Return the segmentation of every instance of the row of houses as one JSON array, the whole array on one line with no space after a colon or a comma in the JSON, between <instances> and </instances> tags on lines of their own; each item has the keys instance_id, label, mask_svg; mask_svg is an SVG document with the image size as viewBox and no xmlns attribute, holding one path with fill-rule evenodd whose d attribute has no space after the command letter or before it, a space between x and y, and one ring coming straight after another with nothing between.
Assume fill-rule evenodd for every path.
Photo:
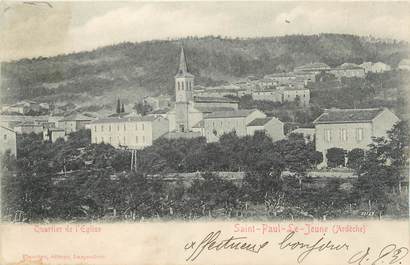
<instances>
[{"instance_id":1,"label":"row of houses","mask_svg":"<svg viewBox=\"0 0 410 265\"><path fill-rule=\"evenodd\" d=\"M14 104L5 106L2 107L2 112L11 113L15 113L25 115L31 113L37 113L41 111L39 110L49 110L49 104L45 103L40 103L33 101L29 100L25 100Z\"/></svg>"},{"instance_id":2,"label":"row of houses","mask_svg":"<svg viewBox=\"0 0 410 265\"><path fill-rule=\"evenodd\" d=\"M94 118L78 114L65 117L57 116L33 116L11 115L0 115L0 126L1 130L0 153L4 153L6 150L10 150L11 154L16 155L16 142L17 134L28 134L33 133L38 134L42 134L44 140L54 142L60 139L67 139L68 134L72 133L87 127Z\"/></svg>"},{"instance_id":3,"label":"row of houses","mask_svg":"<svg viewBox=\"0 0 410 265\"><path fill-rule=\"evenodd\" d=\"M304 89L298 89L286 88L288 89L265 90L252 92L251 95L253 100L260 100L276 102L281 102L279 103L288 102L298 102L302 106L308 106L310 101L310 90L306 88Z\"/></svg>"},{"instance_id":4,"label":"row of houses","mask_svg":"<svg viewBox=\"0 0 410 265\"><path fill-rule=\"evenodd\" d=\"M315 128L300 128L293 130L290 134L298 133L302 134L307 142L315 142L316 150L322 153L324 158L328 149L335 147L349 151L355 148L367 149L374 137L386 137L388 132L400 119L387 108L373 108L371 109L328 109L314 121ZM145 116L138 116L134 117L112 117L91 121L85 126L91 130L91 143L106 143L118 148L141 149L151 145L157 139L161 137L167 137L169 133L169 120L163 117ZM216 142L224 134L234 132L241 137L254 134L258 131L263 131L275 141L284 139L283 124L280 120L274 117L269 117L261 111L254 109L250 110L219 111L208 114L198 124L194 125L191 131L195 137L204 136L208 142ZM16 131L4 126L0 126L1 143L0 147L1 154L10 149L11 154L16 154ZM57 128L50 128L43 131L46 140L55 141L59 138L64 138L66 134L64 130ZM327 165L325 160L322 166ZM49 136L45 134L52 132Z\"/></svg>"},{"instance_id":5,"label":"row of houses","mask_svg":"<svg viewBox=\"0 0 410 265\"><path fill-rule=\"evenodd\" d=\"M391 66L381 62L375 62L377 63L369 62L364 62L359 65L352 63L344 63L336 67L332 68L328 65L320 62L315 62L317 63L312 63L296 67L293 72L298 72L311 73L318 74L322 72L325 72L333 74L338 78L343 77L357 77L361 78L365 77L365 74L370 72L375 73L379 73L386 72L392 70Z\"/></svg>"}]
</instances>

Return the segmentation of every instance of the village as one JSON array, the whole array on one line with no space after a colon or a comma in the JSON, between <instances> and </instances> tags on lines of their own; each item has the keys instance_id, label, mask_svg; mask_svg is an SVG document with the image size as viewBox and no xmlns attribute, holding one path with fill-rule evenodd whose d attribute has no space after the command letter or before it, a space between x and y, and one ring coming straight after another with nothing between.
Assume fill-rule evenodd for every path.
<instances>
[{"instance_id":1,"label":"village","mask_svg":"<svg viewBox=\"0 0 410 265\"><path fill-rule=\"evenodd\" d=\"M290 102L302 107L308 107L312 96L308 85L324 74L332 74L338 79L345 77L364 78L367 73L380 73L391 71L390 66L380 62L366 62L360 65L346 63L334 68L322 63L312 63L296 67L293 72L268 74L261 79L250 75L247 80L218 87L204 87L195 85L193 76L189 72L183 48L181 48L178 70L175 80L175 95L145 96L141 102L148 111L141 113L135 110L125 113L118 98L116 113L104 116L88 112L71 114L67 116L58 113L50 103L40 103L29 100L22 101L12 105L3 106L0 120L4 136L3 152L8 149L16 155L16 134L41 133L44 141L54 142L58 139L66 139L70 133L86 128L91 130L91 143L106 143L118 148L141 149L151 145L159 137L178 138L206 137L207 142L216 142L222 134L235 131L238 136L252 135L257 131L264 131L275 141L280 140L293 133L300 133L308 141L315 142L317 151L324 152L331 147L338 147L349 151L355 147L366 148L372 137L382 137L400 119L388 109L328 109L314 121L314 127L305 128L301 127L285 132L284 122L257 109L239 109L239 101L240 97L249 96L255 101L268 101L277 103ZM409 61L405 59L398 65L398 70L410 70ZM344 127L349 123L349 128Z\"/></svg>"},{"instance_id":2,"label":"village","mask_svg":"<svg viewBox=\"0 0 410 265\"><path fill-rule=\"evenodd\" d=\"M82 145L75 148L77 155L71 156L65 154L62 160L47 165L55 170L53 181L57 184L79 174L90 171L90 166L100 163L96 157L83 156L91 149L98 153L98 147L108 153L102 158L116 170L109 173L111 181L118 181L125 172L140 174L151 179L144 184L149 186L159 178L174 185L182 185L185 189L198 184L198 179L215 180L205 174L214 174L241 188L246 187L246 180L252 170L265 170L270 177L279 172L280 179L288 177L296 179L298 189L302 190L304 185L311 187L312 178L316 178L316 188L333 179L341 186L351 190L360 174L359 165L364 159L366 150L371 150L374 139L390 137L391 132L405 115L398 115L391 109L384 107L360 108L325 108L306 124L294 122L272 112L257 107L261 102L268 106L280 106L290 112L308 112L314 97L311 93L312 85L330 78L334 82L347 79L362 80L369 74L393 71L389 64L366 62L360 65L347 62L333 68L319 62L298 66L291 72L273 73L260 78L250 75L246 80L217 87L195 86L195 77L191 72L183 46L180 51L174 79L174 95L145 96L132 111L126 111L119 96L115 103L115 112L103 115L87 112L73 112L65 116L61 108L49 103L27 100L3 107L0 122L2 154L19 158L20 154L18 150L28 148L23 146L19 148L19 139L41 140L52 151L55 146L75 144L69 139L75 137ZM161 155L166 145L175 143L190 144L211 148L213 144L229 149L228 156L235 156L234 147L223 145L230 137L240 145L247 141L269 141L268 150L284 149L279 151L287 162L275 168L275 160L267 161L268 165L257 168L256 164L247 166L251 160L241 166L237 159L229 166L216 166L219 162L217 151L204 151L203 165L192 166L194 157L189 153L183 154L174 169L167 168L155 170L166 162L145 161L149 155ZM284 209L280 202L283 195L277 192L274 199L268 199L268 191L255 200L263 201L270 216L274 208ZM121 151L119 166L115 166L113 161L109 161L110 148ZM197 206L199 215L213 216L208 204L202 202ZM249 204L236 199L235 205L239 203L240 212L236 212L235 216L243 216L243 211L248 211ZM408 179L399 180L399 192L406 192L408 188ZM409 71L408 60L403 60L395 71ZM162 210L173 216L177 206L162 206ZM124 214L135 219L139 212L135 209L130 212L126 210ZM117 207L109 207L104 210L103 216L109 208L113 216L118 216ZM225 214L232 216L232 207L226 202ZM258 104L254 107L243 108L244 101ZM259 156L260 148L243 154ZM352 202L345 205L352 212ZM303 217L314 215L301 211ZM185 218L195 216L191 212ZM274 155L268 151L267 156ZM23 218L19 213L17 219ZM343 183L337 179L345 179Z\"/></svg>"}]
</instances>

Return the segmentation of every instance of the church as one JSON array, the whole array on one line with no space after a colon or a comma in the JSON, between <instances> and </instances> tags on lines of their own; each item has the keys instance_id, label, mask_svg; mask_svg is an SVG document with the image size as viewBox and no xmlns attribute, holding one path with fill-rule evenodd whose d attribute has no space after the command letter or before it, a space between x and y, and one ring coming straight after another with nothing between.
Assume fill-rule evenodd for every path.
<instances>
[{"instance_id":1,"label":"church","mask_svg":"<svg viewBox=\"0 0 410 265\"><path fill-rule=\"evenodd\" d=\"M238 109L239 102L235 100L223 97L200 97L194 96L194 76L189 70L186 60L183 47L181 50L178 70L175 76L175 107L169 111L167 115L169 123L169 131L166 138L192 138L201 136L206 138L207 142L215 142L224 134L234 131L240 136L253 135L257 131L263 131L275 141L279 140L284 138L283 122L274 117L269 117L264 113L255 109L248 110L244 109Z\"/></svg>"},{"instance_id":2,"label":"church","mask_svg":"<svg viewBox=\"0 0 410 265\"><path fill-rule=\"evenodd\" d=\"M183 48L181 48L179 64L178 70L175 76L175 106L167 114L169 122L169 132L168 136L171 138L178 137L196 137L201 135L194 129L204 118L207 114L219 111L230 111L238 109L238 101L232 99L220 97L194 97L194 75L189 70Z\"/></svg>"}]
</instances>

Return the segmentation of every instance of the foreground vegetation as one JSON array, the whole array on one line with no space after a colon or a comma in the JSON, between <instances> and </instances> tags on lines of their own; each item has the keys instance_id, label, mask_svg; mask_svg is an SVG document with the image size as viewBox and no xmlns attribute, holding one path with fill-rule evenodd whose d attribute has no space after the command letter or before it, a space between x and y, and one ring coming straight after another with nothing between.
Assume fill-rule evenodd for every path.
<instances>
[{"instance_id":1,"label":"foreground vegetation","mask_svg":"<svg viewBox=\"0 0 410 265\"><path fill-rule=\"evenodd\" d=\"M358 152L351 154L350 166L358 172L358 179L331 179L320 180L306 177L306 172L322 161L322 155L314 150L314 145L305 143L298 135L275 143L262 133L240 138L233 133L224 135L218 143L206 143L204 138L190 139L159 139L152 146L138 152L138 168L136 172L130 170L131 153L126 150L118 150L106 144L89 144L90 131L86 130L71 134L67 141L58 141L53 144L42 141L41 137L34 134L22 136L18 141L18 160L8 154L2 157L2 211L4 220L32 222L67 220L87 220L108 218L118 220L140 220L147 218L195 220L201 218L262 218L295 219L299 218L320 219L371 216L388 216L393 217L408 216L408 193L401 192L408 153L409 132L407 123L401 122L389 134L388 139L375 139L369 150L364 153ZM190 185L185 185L181 179L171 182L164 181L164 177L171 172L201 172L202 178L195 179ZM217 171L245 171L245 177L239 185L218 176ZM293 172L292 176L282 177L285 170Z\"/></svg>"}]
</instances>

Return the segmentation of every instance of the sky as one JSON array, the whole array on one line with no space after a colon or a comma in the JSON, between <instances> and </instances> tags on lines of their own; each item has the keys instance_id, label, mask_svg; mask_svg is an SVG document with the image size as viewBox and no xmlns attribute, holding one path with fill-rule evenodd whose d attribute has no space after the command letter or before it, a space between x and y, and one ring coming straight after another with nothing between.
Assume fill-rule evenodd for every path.
<instances>
[{"instance_id":1,"label":"sky","mask_svg":"<svg viewBox=\"0 0 410 265\"><path fill-rule=\"evenodd\" d=\"M7 61L27 57L49 56L66 53L88 50L125 41L140 41L195 36L218 35L232 37L259 37L298 34L343 33L396 39L410 41L410 2L287 2L121 2L51 2L51 6L41 2L35 5L18 2L0 2L0 61Z\"/></svg>"}]
</instances>

